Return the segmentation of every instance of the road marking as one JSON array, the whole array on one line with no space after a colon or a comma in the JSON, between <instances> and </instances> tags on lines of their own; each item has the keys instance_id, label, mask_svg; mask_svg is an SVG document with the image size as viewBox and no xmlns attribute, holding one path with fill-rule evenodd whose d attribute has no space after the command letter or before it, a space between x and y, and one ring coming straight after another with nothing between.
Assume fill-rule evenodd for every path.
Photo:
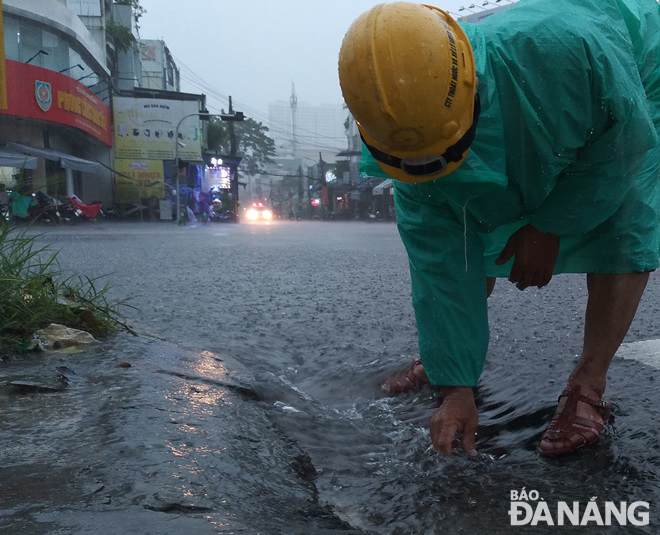
<instances>
[{"instance_id":1,"label":"road marking","mask_svg":"<svg viewBox=\"0 0 660 535\"><path fill-rule=\"evenodd\" d=\"M660 340L649 340L647 341L643 341L621 344L616 356L629 360L635 360L660 370Z\"/></svg>"}]
</instances>

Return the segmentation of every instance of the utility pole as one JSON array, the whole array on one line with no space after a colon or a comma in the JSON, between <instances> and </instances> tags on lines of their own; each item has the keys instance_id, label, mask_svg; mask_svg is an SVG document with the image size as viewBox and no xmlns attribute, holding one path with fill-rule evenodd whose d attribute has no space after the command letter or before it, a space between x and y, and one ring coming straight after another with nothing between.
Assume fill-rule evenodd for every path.
<instances>
[{"instance_id":1,"label":"utility pole","mask_svg":"<svg viewBox=\"0 0 660 535\"><path fill-rule=\"evenodd\" d=\"M292 115L292 154L295 159L296 156L297 143L296 132L296 126L297 104L297 96L295 92L295 85L296 84L292 83L292 93L290 99L290 103Z\"/></svg>"},{"instance_id":2,"label":"utility pole","mask_svg":"<svg viewBox=\"0 0 660 535\"><path fill-rule=\"evenodd\" d=\"M325 213L328 208L329 200L329 194L326 181L325 170L325 163L322 157L322 153L319 151L319 166L321 186L321 195L322 215L325 216Z\"/></svg>"},{"instance_id":3,"label":"utility pole","mask_svg":"<svg viewBox=\"0 0 660 535\"><path fill-rule=\"evenodd\" d=\"M230 144L230 155L235 158L236 155L237 147L235 130L233 122L229 122ZM232 115L233 113L233 109L232 98L233 97L229 96L229 114Z\"/></svg>"},{"instance_id":4,"label":"utility pole","mask_svg":"<svg viewBox=\"0 0 660 535\"><path fill-rule=\"evenodd\" d=\"M319 153L319 160L320 178L322 185L326 186L325 167L324 165L325 163L322 157L322 153L320 151Z\"/></svg>"},{"instance_id":5,"label":"utility pole","mask_svg":"<svg viewBox=\"0 0 660 535\"><path fill-rule=\"evenodd\" d=\"M234 205L237 221L239 216L239 188L238 181L239 183L238 166L232 164L231 169L232 174L230 182L230 189L235 205ZM236 156L237 150L237 145L235 129L233 122L229 122L230 148L230 154L233 160ZM229 115L233 114L233 108L232 97L229 95Z\"/></svg>"},{"instance_id":6,"label":"utility pole","mask_svg":"<svg viewBox=\"0 0 660 535\"><path fill-rule=\"evenodd\" d=\"M270 207L272 211L274 208L273 188L273 180L271 177L270 182Z\"/></svg>"},{"instance_id":7,"label":"utility pole","mask_svg":"<svg viewBox=\"0 0 660 535\"><path fill-rule=\"evenodd\" d=\"M303 174L302 165L299 165L298 171L299 177L298 199L299 203L298 204L298 209L301 213L302 215L303 207Z\"/></svg>"}]
</instances>

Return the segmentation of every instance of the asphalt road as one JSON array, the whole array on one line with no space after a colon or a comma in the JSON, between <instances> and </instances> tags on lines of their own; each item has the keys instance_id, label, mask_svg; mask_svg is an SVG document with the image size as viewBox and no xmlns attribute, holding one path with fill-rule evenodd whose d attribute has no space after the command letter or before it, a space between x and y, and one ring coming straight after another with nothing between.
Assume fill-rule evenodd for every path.
<instances>
[{"instance_id":1,"label":"asphalt road","mask_svg":"<svg viewBox=\"0 0 660 535\"><path fill-rule=\"evenodd\" d=\"M116 533L113 529L149 522L153 533L171 533L172 522L192 533L320 533L359 530L371 533L412 533L511 532L508 513L510 490L536 488L548 501L641 500L651 501L651 526L617 528L632 533L657 533L654 505L659 497L656 369L656 340L660 338L660 276L653 274L621 355L612 365L607 393L615 406L615 422L599 445L561 461L543 461L534 450L539 435L553 412L556 397L580 349L585 292L584 276L558 276L545 289L521 291L501 280L490 299L491 342L487 366L479 387L479 460L441 458L429 448L427 421L439 402L433 390L394 399L382 397L378 382L410 361L417 348L407 260L394 223L278 222L271 224L219 224L189 228L166 223L107 223L41 229L40 243L52 245L65 272L107 277L114 299L130 297L135 309L125 309L127 319L143 336L120 335L83 359L57 358L78 373L81 387L71 391L66 403L88 415L48 431L53 443L70 448L73 430L95 447L95 452L67 458L58 478L41 493L12 490L13 505L0 514L0 532L21 517L35 533ZM61 448L42 449L38 416L29 419L12 404L0 434L1 445L20 430L38 461L25 458L25 452L12 450L15 479L27 469L61 456ZM0 367L6 377L16 375L23 364L33 374L46 374L52 365L40 361ZM127 376L114 368L120 359L134 363ZM58 407L50 403L39 415L52 419ZM84 500L74 490L87 489Z\"/></svg>"}]
</instances>

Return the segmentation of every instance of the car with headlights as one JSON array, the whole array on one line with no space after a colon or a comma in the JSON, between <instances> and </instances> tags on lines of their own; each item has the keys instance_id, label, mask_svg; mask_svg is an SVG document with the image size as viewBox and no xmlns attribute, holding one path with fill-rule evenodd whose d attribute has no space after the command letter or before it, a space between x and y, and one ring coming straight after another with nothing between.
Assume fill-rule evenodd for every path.
<instances>
[{"instance_id":1,"label":"car with headlights","mask_svg":"<svg viewBox=\"0 0 660 535\"><path fill-rule=\"evenodd\" d=\"M245 210L245 217L248 222L268 221L272 221L274 219L273 212L271 209L262 203L258 202L254 202Z\"/></svg>"}]
</instances>

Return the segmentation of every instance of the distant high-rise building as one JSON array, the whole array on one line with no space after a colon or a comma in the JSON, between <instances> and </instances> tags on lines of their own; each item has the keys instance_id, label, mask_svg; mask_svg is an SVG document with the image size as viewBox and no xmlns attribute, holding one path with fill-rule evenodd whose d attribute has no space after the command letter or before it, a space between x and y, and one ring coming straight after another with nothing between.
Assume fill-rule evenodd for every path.
<instances>
[{"instance_id":1,"label":"distant high-rise building","mask_svg":"<svg viewBox=\"0 0 660 535\"><path fill-rule=\"evenodd\" d=\"M278 155L283 156L291 156L295 153L296 157L318 160L320 151L325 161L333 161L336 154L346 146L346 137L344 124L347 114L340 104L331 104L311 105L307 103L298 101L294 109L289 101L277 101L269 104L268 122L269 134L275 141ZM293 115L295 113L295 136Z\"/></svg>"}]
</instances>

